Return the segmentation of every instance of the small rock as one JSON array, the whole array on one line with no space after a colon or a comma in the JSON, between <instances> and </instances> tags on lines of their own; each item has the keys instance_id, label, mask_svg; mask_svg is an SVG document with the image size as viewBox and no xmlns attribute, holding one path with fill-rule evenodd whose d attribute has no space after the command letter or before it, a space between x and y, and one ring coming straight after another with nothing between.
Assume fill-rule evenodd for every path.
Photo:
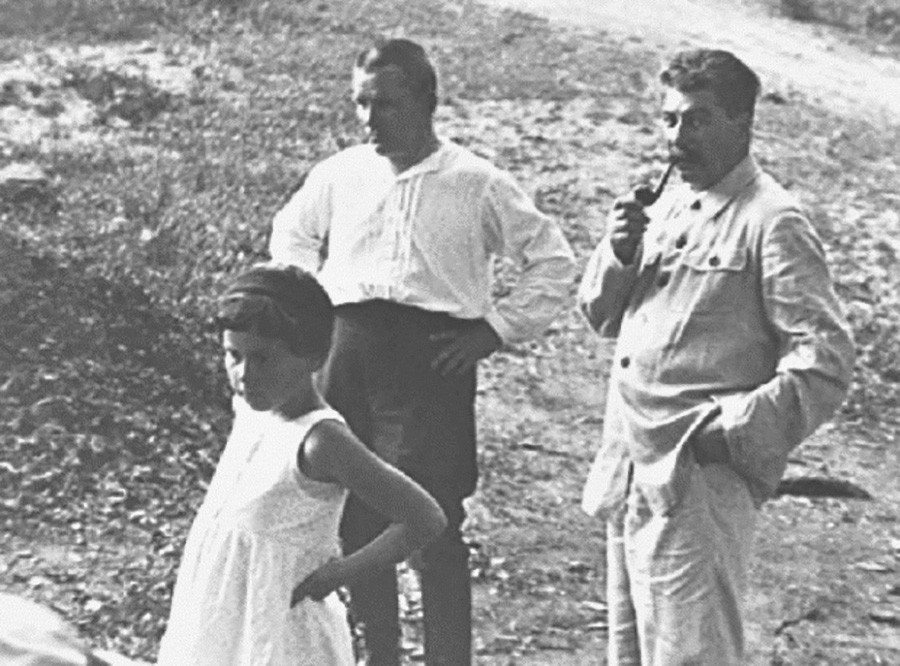
<instances>
[{"instance_id":1,"label":"small rock","mask_svg":"<svg viewBox=\"0 0 900 666\"><path fill-rule=\"evenodd\" d=\"M42 168L33 163L14 162L0 170L0 199L16 204L30 203L53 207L58 206L57 198L51 186L49 177Z\"/></svg>"},{"instance_id":2,"label":"small rock","mask_svg":"<svg viewBox=\"0 0 900 666\"><path fill-rule=\"evenodd\" d=\"M66 427L71 426L75 418L70 401L67 397L61 396L50 396L41 399L31 405L28 410L34 422L39 425L50 424L57 424Z\"/></svg>"},{"instance_id":3,"label":"small rock","mask_svg":"<svg viewBox=\"0 0 900 666\"><path fill-rule=\"evenodd\" d=\"M29 162L13 162L0 170L0 186L6 187L18 184L47 185L49 181L47 174L39 165Z\"/></svg>"},{"instance_id":4,"label":"small rock","mask_svg":"<svg viewBox=\"0 0 900 666\"><path fill-rule=\"evenodd\" d=\"M890 610L885 610L880 609L872 611L868 614L870 619L878 623L896 627L900 627L900 614L897 613Z\"/></svg>"},{"instance_id":5,"label":"small rock","mask_svg":"<svg viewBox=\"0 0 900 666\"><path fill-rule=\"evenodd\" d=\"M894 567L879 562L871 561L864 561L855 564L854 567L863 571L874 573L890 573L894 571Z\"/></svg>"},{"instance_id":6,"label":"small rock","mask_svg":"<svg viewBox=\"0 0 900 666\"><path fill-rule=\"evenodd\" d=\"M593 567L585 562L577 561L570 561L567 566L567 572L574 574L587 574L593 572Z\"/></svg>"},{"instance_id":7,"label":"small rock","mask_svg":"<svg viewBox=\"0 0 900 666\"><path fill-rule=\"evenodd\" d=\"M52 585L52 581L48 577L40 575L35 575L28 578L27 583L30 588L35 589Z\"/></svg>"},{"instance_id":8,"label":"small rock","mask_svg":"<svg viewBox=\"0 0 900 666\"><path fill-rule=\"evenodd\" d=\"M85 603L84 608L85 612L90 613L95 613L104 607L104 603L100 600L95 598L91 598Z\"/></svg>"}]
</instances>

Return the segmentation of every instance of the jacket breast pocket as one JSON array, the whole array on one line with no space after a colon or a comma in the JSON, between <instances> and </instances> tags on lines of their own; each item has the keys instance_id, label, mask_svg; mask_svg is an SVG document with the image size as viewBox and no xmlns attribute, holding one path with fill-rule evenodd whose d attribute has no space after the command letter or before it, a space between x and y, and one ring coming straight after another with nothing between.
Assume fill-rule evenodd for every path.
<instances>
[{"instance_id":1,"label":"jacket breast pocket","mask_svg":"<svg viewBox=\"0 0 900 666\"><path fill-rule=\"evenodd\" d=\"M703 248L698 248L684 256L680 288L683 298L679 300L686 305L685 310L696 314L731 313L744 309L749 306L748 299L755 299L747 249L742 247L714 246Z\"/></svg>"}]
</instances>

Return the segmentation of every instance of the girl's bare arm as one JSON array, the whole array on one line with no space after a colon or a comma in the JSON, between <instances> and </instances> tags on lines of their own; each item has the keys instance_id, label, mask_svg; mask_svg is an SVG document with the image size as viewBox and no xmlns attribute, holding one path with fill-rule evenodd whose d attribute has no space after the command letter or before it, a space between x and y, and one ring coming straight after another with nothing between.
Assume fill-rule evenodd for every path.
<instances>
[{"instance_id":1,"label":"girl's bare arm","mask_svg":"<svg viewBox=\"0 0 900 666\"><path fill-rule=\"evenodd\" d=\"M359 550L345 557L326 563L298 585L291 598L292 606L305 597L320 599L341 585L353 584L374 572L400 561L437 538L446 527L446 518L436 501L410 478L372 453L342 424L336 421L323 421L316 426L308 437L302 450L301 466L305 474L314 479L339 483L392 522L388 528L374 540Z\"/></svg>"}]
</instances>

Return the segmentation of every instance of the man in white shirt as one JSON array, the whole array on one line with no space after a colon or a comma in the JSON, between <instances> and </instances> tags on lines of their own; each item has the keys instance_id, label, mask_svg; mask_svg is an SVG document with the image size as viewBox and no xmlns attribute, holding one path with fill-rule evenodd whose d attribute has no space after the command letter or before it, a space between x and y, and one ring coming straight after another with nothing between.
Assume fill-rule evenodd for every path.
<instances>
[{"instance_id":1,"label":"man in white shirt","mask_svg":"<svg viewBox=\"0 0 900 666\"><path fill-rule=\"evenodd\" d=\"M511 176L462 147L438 138L432 123L437 100L435 71L423 49L411 41L395 38L360 53L353 70L352 93L358 116L368 133L368 142L342 151L313 167L302 187L275 217L269 249L273 260L297 265L316 273L336 305L336 329L331 355L322 376L328 402L341 411L361 440L409 474L437 498L448 518L449 526L439 541L424 551L419 561L424 615L426 664L471 664L471 592L467 550L460 529L465 516L462 501L476 488L475 400L477 363L505 343L522 341L542 333L565 304L573 277L573 254L557 225L540 212ZM390 571L350 590L354 615L364 624L369 664L399 664L396 572ZM354 552L384 529L384 520L350 497L341 526L345 550ZM509 294L495 301L491 293L493 255L507 256L519 264L522 272Z\"/></svg>"}]
</instances>

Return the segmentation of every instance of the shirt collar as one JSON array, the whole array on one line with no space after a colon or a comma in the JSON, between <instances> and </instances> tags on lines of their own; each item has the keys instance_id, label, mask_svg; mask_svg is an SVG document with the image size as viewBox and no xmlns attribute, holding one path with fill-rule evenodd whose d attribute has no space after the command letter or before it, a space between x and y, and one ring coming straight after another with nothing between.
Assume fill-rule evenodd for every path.
<instances>
[{"instance_id":1,"label":"shirt collar","mask_svg":"<svg viewBox=\"0 0 900 666\"><path fill-rule=\"evenodd\" d=\"M437 149L421 161L413 165L396 176L397 181L410 178L420 174L438 171L440 169L449 146L449 142L443 139L439 139L439 145Z\"/></svg>"},{"instance_id":2,"label":"shirt collar","mask_svg":"<svg viewBox=\"0 0 900 666\"><path fill-rule=\"evenodd\" d=\"M739 162L733 169L715 184L706 190L698 193L691 193L692 201L699 202L700 208L710 215L714 215L744 190L746 186L758 177L761 170L751 155L747 155L744 159Z\"/></svg>"}]
</instances>

